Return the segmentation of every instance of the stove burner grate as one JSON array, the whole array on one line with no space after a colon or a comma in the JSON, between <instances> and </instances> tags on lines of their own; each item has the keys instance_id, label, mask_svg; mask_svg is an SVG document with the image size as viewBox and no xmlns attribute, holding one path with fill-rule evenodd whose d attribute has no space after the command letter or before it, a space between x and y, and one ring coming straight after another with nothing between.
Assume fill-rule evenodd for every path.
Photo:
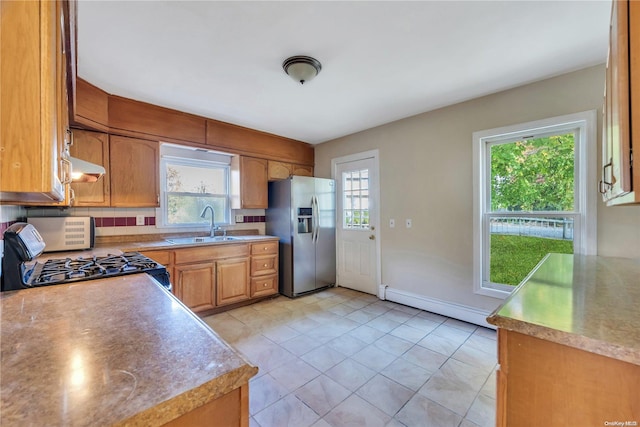
<instances>
[{"instance_id":1,"label":"stove burner grate","mask_svg":"<svg viewBox=\"0 0 640 427\"><path fill-rule=\"evenodd\" d=\"M42 264L38 263L24 280L27 286L44 286L81 280L85 280L143 272L152 272L165 268L147 257L136 252L126 252L120 255L108 255L104 257L79 258L51 259Z\"/></svg>"}]
</instances>

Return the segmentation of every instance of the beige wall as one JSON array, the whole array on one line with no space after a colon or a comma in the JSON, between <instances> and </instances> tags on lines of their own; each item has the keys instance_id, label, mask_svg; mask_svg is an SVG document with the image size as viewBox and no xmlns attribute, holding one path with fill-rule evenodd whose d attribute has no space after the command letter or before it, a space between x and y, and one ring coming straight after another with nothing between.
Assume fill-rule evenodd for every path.
<instances>
[{"instance_id":1,"label":"beige wall","mask_svg":"<svg viewBox=\"0 0 640 427\"><path fill-rule=\"evenodd\" d=\"M379 149L380 155L382 284L433 298L486 310L493 310L502 300L474 294L472 280L473 269L472 180L472 132L594 109L598 109L598 138L601 134L601 110L605 66L597 66L408 118L318 145L315 151L315 175L321 177L331 177L331 159L372 149ZM598 212L598 250L600 255L640 258L640 207L607 208L599 201ZM413 218L413 228L409 231L403 226L405 218ZM396 218L396 226L393 230L387 226L390 218ZM589 184L596 192L597 182Z\"/></svg>"}]
</instances>

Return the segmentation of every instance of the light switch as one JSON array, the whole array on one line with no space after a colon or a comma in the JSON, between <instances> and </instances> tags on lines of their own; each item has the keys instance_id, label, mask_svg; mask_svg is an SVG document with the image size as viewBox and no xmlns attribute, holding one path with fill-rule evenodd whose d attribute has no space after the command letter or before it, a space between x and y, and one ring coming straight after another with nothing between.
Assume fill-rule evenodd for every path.
<instances>
[{"instance_id":1,"label":"light switch","mask_svg":"<svg viewBox=\"0 0 640 427\"><path fill-rule=\"evenodd\" d=\"M406 219L406 228L411 228L412 226L412 220L410 219Z\"/></svg>"},{"instance_id":2,"label":"light switch","mask_svg":"<svg viewBox=\"0 0 640 427\"><path fill-rule=\"evenodd\" d=\"M145 224L145 216L143 215L136 215L136 226L144 226Z\"/></svg>"},{"instance_id":3,"label":"light switch","mask_svg":"<svg viewBox=\"0 0 640 427\"><path fill-rule=\"evenodd\" d=\"M395 226L395 219L390 219L389 222L389 226L390 228L394 228Z\"/></svg>"}]
</instances>

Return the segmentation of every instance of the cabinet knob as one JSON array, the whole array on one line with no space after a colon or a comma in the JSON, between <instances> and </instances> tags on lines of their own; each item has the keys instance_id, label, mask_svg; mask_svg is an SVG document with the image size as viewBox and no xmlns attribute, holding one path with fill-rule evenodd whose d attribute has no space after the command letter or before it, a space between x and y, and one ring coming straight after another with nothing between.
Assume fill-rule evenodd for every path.
<instances>
[{"instance_id":1,"label":"cabinet knob","mask_svg":"<svg viewBox=\"0 0 640 427\"><path fill-rule=\"evenodd\" d=\"M265 247L262 249L266 251L266 250L269 248Z\"/></svg>"},{"instance_id":2,"label":"cabinet knob","mask_svg":"<svg viewBox=\"0 0 640 427\"><path fill-rule=\"evenodd\" d=\"M265 267L267 267L269 265L265 263L264 266Z\"/></svg>"},{"instance_id":3,"label":"cabinet knob","mask_svg":"<svg viewBox=\"0 0 640 427\"><path fill-rule=\"evenodd\" d=\"M268 285L269 284L265 283L264 282L263 287L267 287Z\"/></svg>"}]
</instances>

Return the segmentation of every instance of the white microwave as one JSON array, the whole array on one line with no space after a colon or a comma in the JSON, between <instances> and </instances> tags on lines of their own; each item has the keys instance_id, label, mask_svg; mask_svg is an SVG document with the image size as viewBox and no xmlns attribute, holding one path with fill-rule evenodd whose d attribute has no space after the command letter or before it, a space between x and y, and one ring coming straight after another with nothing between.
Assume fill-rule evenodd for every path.
<instances>
[{"instance_id":1,"label":"white microwave","mask_svg":"<svg viewBox=\"0 0 640 427\"><path fill-rule=\"evenodd\" d=\"M77 250L93 248L95 243L95 222L93 217L70 217L39 217L27 218L27 222L33 225L42 237L46 245L44 251L45 252Z\"/></svg>"}]
</instances>

